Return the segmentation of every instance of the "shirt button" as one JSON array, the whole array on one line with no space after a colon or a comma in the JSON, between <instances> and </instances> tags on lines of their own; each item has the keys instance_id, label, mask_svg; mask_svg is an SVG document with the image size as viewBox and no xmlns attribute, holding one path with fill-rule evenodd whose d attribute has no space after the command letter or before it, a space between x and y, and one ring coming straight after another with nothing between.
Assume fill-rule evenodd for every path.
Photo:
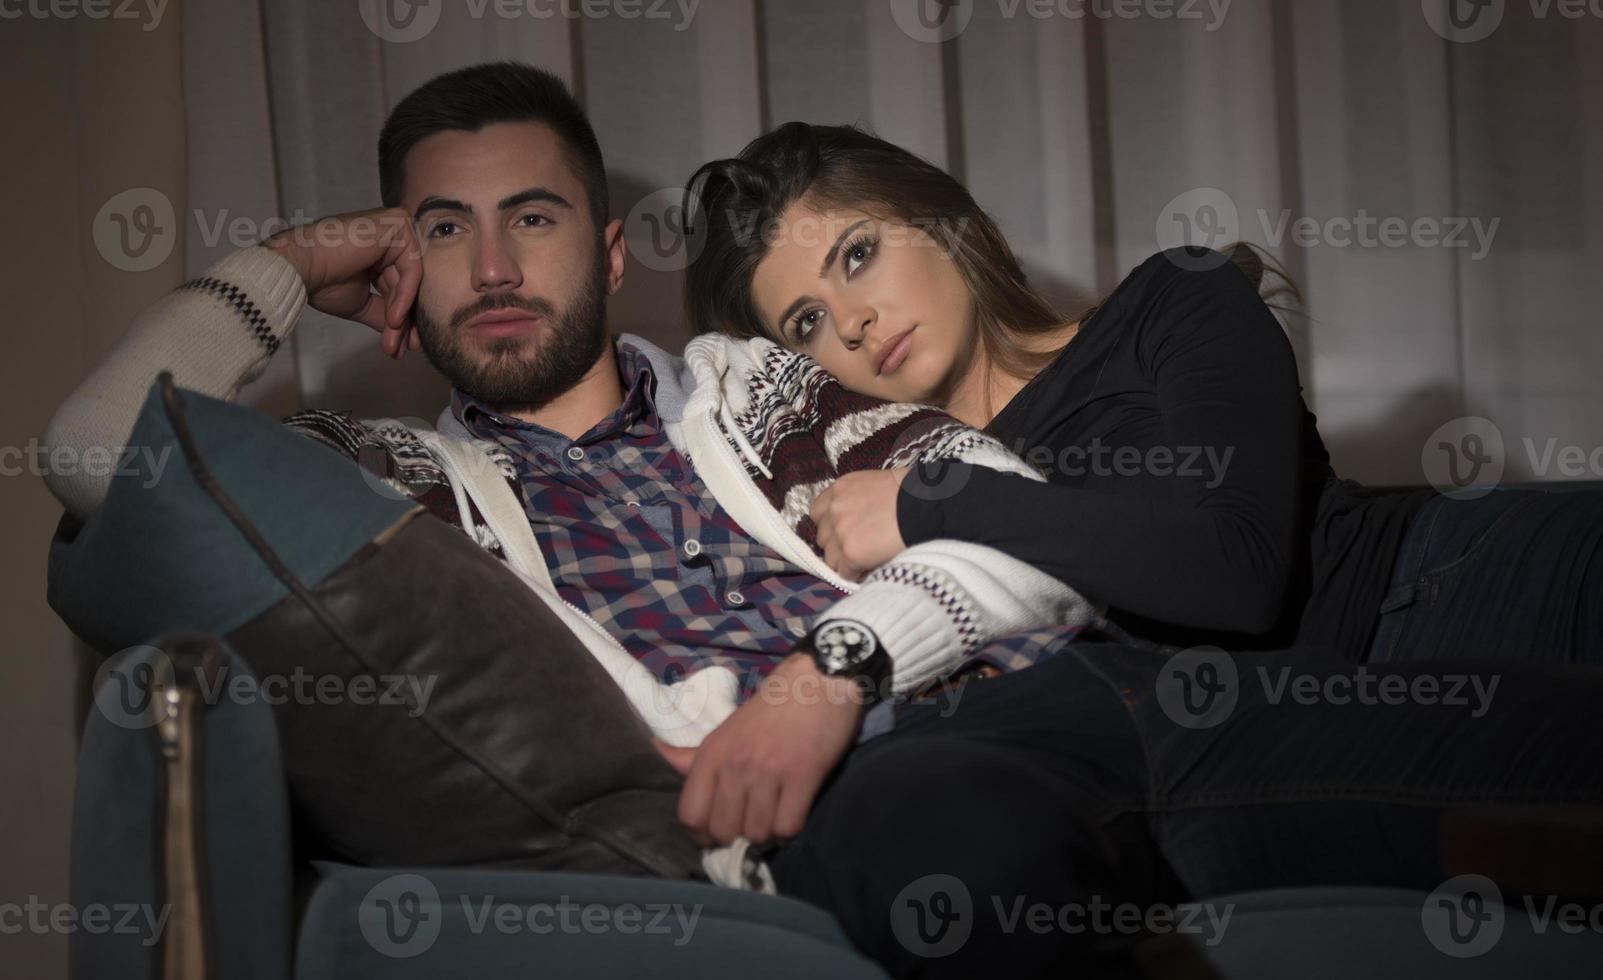
<instances>
[{"instance_id":1,"label":"shirt button","mask_svg":"<svg viewBox=\"0 0 1603 980\"><path fill-rule=\"evenodd\" d=\"M700 555L702 550L701 543L696 539L687 539L682 546L685 555L689 558L694 558Z\"/></svg>"},{"instance_id":2,"label":"shirt button","mask_svg":"<svg viewBox=\"0 0 1603 980\"><path fill-rule=\"evenodd\" d=\"M737 606L744 605L746 601L745 595L738 591L730 591L725 597L728 604L732 606Z\"/></svg>"},{"instance_id":3,"label":"shirt button","mask_svg":"<svg viewBox=\"0 0 1603 980\"><path fill-rule=\"evenodd\" d=\"M578 446L572 446L567 450L566 454L569 459L574 462L581 462L585 457L585 453L584 449Z\"/></svg>"}]
</instances>

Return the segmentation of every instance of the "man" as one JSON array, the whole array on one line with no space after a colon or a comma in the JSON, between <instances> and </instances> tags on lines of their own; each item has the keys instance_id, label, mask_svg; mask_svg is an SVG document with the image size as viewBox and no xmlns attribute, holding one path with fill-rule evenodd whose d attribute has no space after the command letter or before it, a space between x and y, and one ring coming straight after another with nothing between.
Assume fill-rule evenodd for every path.
<instances>
[{"instance_id":1,"label":"man","mask_svg":"<svg viewBox=\"0 0 1603 980\"><path fill-rule=\"evenodd\" d=\"M697 745L662 749L687 776L678 814L702 843L767 842L778 889L833 909L851 938L899 975L1049 974L1074 955L1089 968L1127 969L1133 933L1036 930L990 911L1024 899L1058 908L1114 900L1144 907L1222 888L1339 880L1425 885L1440 879L1439 854L1428 845L1441 807L1459 798L1561 802L1592 794L1581 760L1603 740L1578 707L1601 692L1597 678L1548 685L1528 679L1573 750L1531 765L1448 711L1374 715L1333 703L1310 709L1295 754L1267 752L1291 744L1264 693L1243 687L1229 724L1196 731L1175 725L1156 693L1163 658L1127 643L1076 641L1076 626L998 634L979 651L933 653L922 666L907 654L920 643L883 638L905 691L912 671L969 669L969 689L955 712L925 698L895 706L894 729L854 746L866 716L855 673L828 674L818 633L850 598L823 571L754 534L727 511L732 497L711 490L707 453L686 460L669 406L670 359L641 342L612 344L605 329L605 297L621 287L627 266L620 221L609 220L601 152L581 110L557 79L526 66L499 63L436 77L397 105L380 138L381 211L335 217L232 256L143 316L123 343L58 413L45 440L52 445L115 444L159 369L201 392L231 398L287 337L303 304L374 327L387 354L420 349L456 389L441 425L503 448L557 590L661 676L713 653L776 685L779 696L749 697ZM286 422L368 464L445 517L449 489L416 445L343 416L311 411ZM1439 763L1431 805L1400 812L1391 801L1421 776L1421 762L1387 748L1462 729L1463 759ZM49 481L69 509L89 513L106 488L84 474ZM1295 789L1320 778L1346 811L1310 811ZM877 649L851 640L863 677L887 668ZM1340 856L1354 841L1380 855L1407 852L1389 865ZM1328 675L1340 668L1314 661L1307 670Z\"/></svg>"}]
</instances>

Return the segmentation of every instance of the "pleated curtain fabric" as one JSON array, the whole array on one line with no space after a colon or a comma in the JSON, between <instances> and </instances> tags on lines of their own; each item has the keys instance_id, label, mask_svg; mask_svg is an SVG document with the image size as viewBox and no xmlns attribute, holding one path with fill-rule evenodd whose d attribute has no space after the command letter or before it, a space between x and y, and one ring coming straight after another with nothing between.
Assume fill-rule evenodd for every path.
<instances>
[{"instance_id":1,"label":"pleated curtain fabric","mask_svg":"<svg viewBox=\"0 0 1603 980\"><path fill-rule=\"evenodd\" d=\"M185 97L190 119L188 264L192 273L234 243L218 216L299 220L378 203L375 143L386 110L434 74L486 59L519 58L548 68L573 84L590 113L608 161L613 216L624 219L634 262L610 309L613 326L672 346L688 338L680 311L683 264L662 241L677 228L677 192L695 167L788 120L861 124L951 170L998 220L1035 281L1068 312L1105 292L1146 256L1191 234L1216 244L1239 237L1268 247L1299 280L1307 306L1284 318L1313 407L1342 474L1377 484L1423 483L1421 454L1437 427L1466 415L1492 419L1507 442L1508 480L1602 475L1562 471L1541 449L1602 443L1603 394L1593 377L1603 346L1603 16L1544 0L1500 0L1488 9L1500 18L1484 40L1440 29L1446 0L591 0L349 0L241 0L184 6ZM318 321L246 396L278 409L307 404L432 420L446 388L420 357L386 363L362 326Z\"/></svg>"}]
</instances>

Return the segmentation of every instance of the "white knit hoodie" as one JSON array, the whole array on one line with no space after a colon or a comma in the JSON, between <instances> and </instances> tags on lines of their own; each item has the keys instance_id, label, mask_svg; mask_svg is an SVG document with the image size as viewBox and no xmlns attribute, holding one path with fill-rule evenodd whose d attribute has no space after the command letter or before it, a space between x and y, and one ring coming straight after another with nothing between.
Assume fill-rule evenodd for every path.
<instances>
[{"instance_id":1,"label":"white knit hoodie","mask_svg":"<svg viewBox=\"0 0 1603 980\"><path fill-rule=\"evenodd\" d=\"M892 693L907 694L950 672L978 648L1007 633L1086 621L1097 615L1092 603L1049 575L988 547L946 539L914 545L856 585L842 578L810 549L757 488L741 457L753 457L732 418L767 343L707 335L691 342L681 360L638 337L625 337L651 359L659 379L657 406L671 443L684 454L718 503L755 539L848 594L818 619L852 618L868 624L893 658ZM292 266L274 251L254 246L234 253L142 313L116 347L56 411L43 440L50 447L118 446L126 442L152 383L161 370L173 371L175 385L231 402L292 333L305 304L305 288ZM727 666L707 667L665 686L592 618L559 597L522 506L486 450L446 408L435 431L416 431L451 481L464 515L470 497L485 516L512 568L563 619L626 692L631 703L659 739L677 746L696 745L735 710L739 679ZM47 486L71 513L87 515L100 505L111 479L80 470L46 475ZM708 855L708 869L724 884L750 885L742 848ZM1040 479L1039 475L1005 451L989 447L959 458Z\"/></svg>"}]
</instances>

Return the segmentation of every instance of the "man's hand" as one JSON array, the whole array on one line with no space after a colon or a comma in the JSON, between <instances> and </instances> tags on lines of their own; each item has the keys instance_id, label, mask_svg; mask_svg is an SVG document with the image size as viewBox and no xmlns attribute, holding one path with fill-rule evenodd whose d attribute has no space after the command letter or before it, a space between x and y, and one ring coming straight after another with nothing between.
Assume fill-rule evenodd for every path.
<instances>
[{"instance_id":1,"label":"man's hand","mask_svg":"<svg viewBox=\"0 0 1603 980\"><path fill-rule=\"evenodd\" d=\"M816 497L809 512L817 528L817 540L826 562L848 580L857 581L907 548L897 525L896 504L899 488L910 468L860 471L843 475Z\"/></svg>"},{"instance_id":2,"label":"man's hand","mask_svg":"<svg viewBox=\"0 0 1603 980\"><path fill-rule=\"evenodd\" d=\"M379 332L383 351L398 359L407 345L416 350L420 345L409 317L422 276L421 251L410 216L403 209L391 208L337 215L278 233L261 244L279 253L295 267L307 289L309 305L323 312L362 323Z\"/></svg>"},{"instance_id":3,"label":"man's hand","mask_svg":"<svg viewBox=\"0 0 1603 980\"><path fill-rule=\"evenodd\" d=\"M851 745L866 704L859 685L850 679L829 677L820 673L809 654L792 655L775 668L758 691L693 750L657 744L664 757L687 777L678 808L678 817L702 847L729 843L741 836L754 843L799 835L821 784Z\"/></svg>"}]
</instances>

